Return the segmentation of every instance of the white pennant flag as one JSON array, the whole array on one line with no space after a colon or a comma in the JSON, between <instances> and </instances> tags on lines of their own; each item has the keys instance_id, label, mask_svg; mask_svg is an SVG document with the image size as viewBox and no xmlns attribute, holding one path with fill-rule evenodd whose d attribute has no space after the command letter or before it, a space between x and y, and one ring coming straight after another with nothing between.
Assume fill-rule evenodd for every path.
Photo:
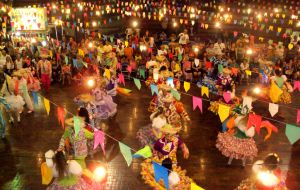
<instances>
[{"instance_id":1,"label":"white pennant flag","mask_svg":"<svg viewBox=\"0 0 300 190\"><path fill-rule=\"evenodd\" d=\"M252 109L252 97L246 96L244 97L243 98L243 104L242 113L244 114L248 112Z\"/></svg>"},{"instance_id":2,"label":"white pennant flag","mask_svg":"<svg viewBox=\"0 0 300 190\"><path fill-rule=\"evenodd\" d=\"M269 103L269 111L272 117L276 114L278 113L279 106L277 105L279 104Z\"/></svg>"}]
</instances>

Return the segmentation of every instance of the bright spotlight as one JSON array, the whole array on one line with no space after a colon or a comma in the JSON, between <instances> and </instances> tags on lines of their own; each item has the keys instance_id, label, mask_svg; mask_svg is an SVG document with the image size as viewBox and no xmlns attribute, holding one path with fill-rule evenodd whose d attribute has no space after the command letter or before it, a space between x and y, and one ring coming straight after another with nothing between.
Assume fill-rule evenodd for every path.
<instances>
[{"instance_id":1,"label":"bright spotlight","mask_svg":"<svg viewBox=\"0 0 300 190\"><path fill-rule=\"evenodd\" d=\"M248 55L252 55L253 54L253 50L251 49L247 49L246 54Z\"/></svg>"},{"instance_id":2,"label":"bright spotlight","mask_svg":"<svg viewBox=\"0 0 300 190\"><path fill-rule=\"evenodd\" d=\"M260 94L261 93L261 89L259 87L255 87L253 90L254 93L256 94Z\"/></svg>"},{"instance_id":3,"label":"bright spotlight","mask_svg":"<svg viewBox=\"0 0 300 190\"><path fill-rule=\"evenodd\" d=\"M102 166L98 166L94 171L93 173L94 175L94 179L96 182L100 182L104 179L105 179L107 172L106 173L106 168Z\"/></svg>"},{"instance_id":4,"label":"bright spotlight","mask_svg":"<svg viewBox=\"0 0 300 190\"><path fill-rule=\"evenodd\" d=\"M87 83L88 87L94 87L95 85L95 80L93 79L88 79Z\"/></svg>"},{"instance_id":5,"label":"bright spotlight","mask_svg":"<svg viewBox=\"0 0 300 190\"><path fill-rule=\"evenodd\" d=\"M257 178L262 182L262 184L268 187L273 187L275 186L280 182L278 178L272 173L268 171L262 171L264 172L260 172L257 174Z\"/></svg>"},{"instance_id":6,"label":"bright spotlight","mask_svg":"<svg viewBox=\"0 0 300 190\"><path fill-rule=\"evenodd\" d=\"M133 21L132 25L134 26L132 27L137 27L138 26L138 22L137 21Z\"/></svg>"}]
</instances>

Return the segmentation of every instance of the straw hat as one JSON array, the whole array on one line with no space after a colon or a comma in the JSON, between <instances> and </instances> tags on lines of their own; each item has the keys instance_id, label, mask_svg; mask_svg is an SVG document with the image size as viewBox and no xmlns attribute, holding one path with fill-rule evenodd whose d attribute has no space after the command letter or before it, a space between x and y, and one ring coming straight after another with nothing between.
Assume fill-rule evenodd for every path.
<instances>
[{"instance_id":1,"label":"straw hat","mask_svg":"<svg viewBox=\"0 0 300 190\"><path fill-rule=\"evenodd\" d=\"M89 94L82 94L77 97L77 98L83 102L86 103L91 102L93 100L93 96Z\"/></svg>"},{"instance_id":2,"label":"straw hat","mask_svg":"<svg viewBox=\"0 0 300 190\"><path fill-rule=\"evenodd\" d=\"M173 96L170 94L167 95L161 98L161 101L165 103L172 103L174 100Z\"/></svg>"},{"instance_id":3,"label":"straw hat","mask_svg":"<svg viewBox=\"0 0 300 190\"><path fill-rule=\"evenodd\" d=\"M157 54L156 59L156 60L160 62L166 59L166 57L162 55L158 56Z\"/></svg>"},{"instance_id":4,"label":"straw hat","mask_svg":"<svg viewBox=\"0 0 300 190\"><path fill-rule=\"evenodd\" d=\"M230 74L231 72L228 68L224 68L223 70L223 74Z\"/></svg>"},{"instance_id":5,"label":"straw hat","mask_svg":"<svg viewBox=\"0 0 300 190\"><path fill-rule=\"evenodd\" d=\"M167 124L163 126L160 130L161 132L167 134L174 135L180 131L181 129L178 127L174 127L169 124Z\"/></svg>"},{"instance_id":6,"label":"straw hat","mask_svg":"<svg viewBox=\"0 0 300 190\"><path fill-rule=\"evenodd\" d=\"M18 71L15 71L15 73L14 71L12 75L16 77L23 77L22 73Z\"/></svg>"}]
</instances>

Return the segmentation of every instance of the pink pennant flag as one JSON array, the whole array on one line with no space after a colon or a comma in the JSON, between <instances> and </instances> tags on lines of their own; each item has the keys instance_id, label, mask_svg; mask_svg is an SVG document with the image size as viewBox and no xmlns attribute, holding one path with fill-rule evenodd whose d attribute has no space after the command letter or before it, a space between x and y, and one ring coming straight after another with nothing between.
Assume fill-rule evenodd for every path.
<instances>
[{"instance_id":1,"label":"pink pennant flag","mask_svg":"<svg viewBox=\"0 0 300 190\"><path fill-rule=\"evenodd\" d=\"M234 37L237 37L238 33L237 31L234 31L233 35L234 33Z\"/></svg>"},{"instance_id":2,"label":"pink pennant flag","mask_svg":"<svg viewBox=\"0 0 300 190\"><path fill-rule=\"evenodd\" d=\"M103 132L99 130L96 130L94 133L94 150L100 145L104 154L105 154L105 146L104 142L105 140L105 136Z\"/></svg>"},{"instance_id":3,"label":"pink pennant flag","mask_svg":"<svg viewBox=\"0 0 300 190\"><path fill-rule=\"evenodd\" d=\"M125 87L125 81L124 76L121 72L118 76L119 78L119 83L124 85Z\"/></svg>"},{"instance_id":4,"label":"pink pennant flag","mask_svg":"<svg viewBox=\"0 0 300 190\"><path fill-rule=\"evenodd\" d=\"M132 68L133 67L129 66L128 65L127 70L130 74L132 72Z\"/></svg>"},{"instance_id":5,"label":"pink pennant flag","mask_svg":"<svg viewBox=\"0 0 300 190\"><path fill-rule=\"evenodd\" d=\"M194 96L193 97L193 110L194 110L198 107L200 110L202 114L202 98Z\"/></svg>"},{"instance_id":6,"label":"pink pennant flag","mask_svg":"<svg viewBox=\"0 0 300 190\"><path fill-rule=\"evenodd\" d=\"M297 113L297 123L300 123L300 110L298 110Z\"/></svg>"},{"instance_id":7,"label":"pink pennant flag","mask_svg":"<svg viewBox=\"0 0 300 190\"><path fill-rule=\"evenodd\" d=\"M121 67L121 65L118 61L117 65L117 69L119 69L120 71Z\"/></svg>"},{"instance_id":8,"label":"pink pennant flag","mask_svg":"<svg viewBox=\"0 0 300 190\"><path fill-rule=\"evenodd\" d=\"M300 81L294 81L294 90L297 89L298 89L299 92L300 90Z\"/></svg>"},{"instance_id":9,"label":"pink pennant flag","mask_svg":"<svg viewBox=\"0 0 300 190\"><path fill-rule=\"evenodd\" d=\"M231 99L231 94L228 92L224 92L223 95L223 97L226 103L228 103Z\"/></svg>"}]
</instances>

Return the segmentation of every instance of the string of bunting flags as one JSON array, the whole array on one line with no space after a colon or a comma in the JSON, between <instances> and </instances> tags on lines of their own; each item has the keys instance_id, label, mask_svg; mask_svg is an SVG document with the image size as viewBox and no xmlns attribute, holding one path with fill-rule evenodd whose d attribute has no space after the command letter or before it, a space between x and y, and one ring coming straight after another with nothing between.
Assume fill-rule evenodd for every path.
<instances>
[{"instance_id":1,"label":"string of bunting flags","mask_svg":"<svg viewBox=\"0 0 300 190\"><path fill-rule=\"evenodd\" d=\"M120 150L128 166L130 166L133 158L140 158L138 157L148 158L152 156L151 148L147 146L140 150L136 151L125 144L121 142L107 134L101 131L97 130L94 135L94 150L100 145L105 155L105 135L119 143ZM77 135L82 124L80 119L72 113L66 109L60 106L46 98L40 95L36 92L32 92L34 103L35 106L39 104L39 97L43 97L43 103L46 112L49 117L50 111L50 105L52 104L57 107L57 113L58 121L62 126L64 130L64 123L65 117L67 113L73 115L74 119L74 123L75 135ZM285 133L290 143L293 144L300 139L300 128L290 124L286 124L286 129ZM168 185L167 176L168 170L157 163L153 162L153 165L155 176L156 181L163 179L167 188ZM198 108L202 113L202 101L204 100L210 102L210 100L205 99L185 93L181 93L187 95L192 96L193 106L194 110ZM220 119L224 121L228 117L229 113L229 109L223 104L219 110L219 115ZM209 91L207 87L203 86L201 89L201 95L209 97ZM247 98L243 100L243 105L251 106L251 97L247 97ZM141 89L141 79L133 78L136 85L139 90ZM153 84L151 88L152 94L157 93L157 85ZM191 184L191 189L203 189L193 182ZM261 116L255 115L257 116L250 121L257 124L257 120L261 120ZM179 96L175 95L175 99L180 99L180 95L178 91L173 90L179 94ZM9 75L5 75L7 83L10 79ZM0 118L3 118L1 112L0 114ZM188 89L186 84L186 91L188 91L189 87ZM124 74L120 72L119 76ZM300 114L298 110L298 117ZM297 120L297 123L299 121L299 117ZM133 150L134 154L131 154ZM174 95L174 91L172 94ZM226 99L228 100L228 96Z\"/></svg>"},{"instance_id":2,"label":"string of bunting flags","mask_svg":"<svg viewBox=\"0 0 300 190\"><path fill-rule=\"evenodd\" d=\"M105 138L106 136L110 138L119 143L120 151L124 158L129 168L130 164L131 165L133 158L148 158L152 157L152 153L151 148L147 146L137 151L131 148L122 142L107 134L100 130L95 130L94 135L94 151L99 145L105 155ZM57 107L56 111L59 124L61 124L62 128L65 129L65 118L67 113L73 116L74 122L75 137L77 136L84 121L82 121L79 117L74 115L73 113L44 97L37 93L33 91L32 94L35 106L39 105L39 97L41 97L46 112L49 117L51 107L50 105L52 104ZM152 162L154 170L155 180L158 182L162 178L165 184L167 190L168 188L168 169L164 167L153 161ZM191 190L204 190L202 188L192 181L191 182ZM0 112L0 123L3 119L2 112ZM6 80L9 81L11 76L5 75Z\"/></svg>"},{"instance_id":3,"label":"string of bunting flags","mask_svg":"<svg viewBox=\"0 0 300 190\"><path fill-rule=\"evenodd\" d=\"M82 2L75 0L72 1L66 0L52 3L33 5L33 7L46 7L48 18L48 23L54 23L60 19L62 26L72 29L83 30L96 28L113 22L114 19L119 20L128 17L134 17L144 19L160 21L165 24L172 23L178 23L191 26L196 25L203 29L216 28L217 23L228 25L235 25L243 27L240 32L236 31L233 32L234 37L243 32L246 27L252 31L263 32L268 35L273 34L277 37L274 40L282 41L290 35L300 27L300 22L299 18L300 12L300 2L282 3L285 5L274 4L266 1L258 2L254 1L245 3L244 2L228 0L228 3L219 3L215 1L202 1L185 5L175 0L169 1L157 1L153 2L149 0L127 1L104 1ZM268 42L265 36L258 36L257 39L262 42Z\"/></svg>"},{"instance_id":4,"label":"string of bunting flags","mask_svg":"<svg viewBox=\"0 0 300 190\"><path fill-rule=\"evenodd\" d=\"M260 115L254 114L257 116L252 118L252 120L256 120L255 126L261 126L261 122L269 122L267 121L262 121L261 117L262 118L280 123L286 125L286 135L288 139L291 144L295 143L296 141L300 139L300 127L293 125L287 123L263 116L258 116ZM172 89L171 93L175 99L180 100L182 94L187 95L192 97L193 110L199 109L202 114L203 110L203 100L208 102L212 102L211 100L203 98L204 94L209 99L209 89L205 86L201 86L201 96L203 97L198 97L190 94L181 92L181 93L176 90ZM229 117L230 113L230 107L226 105L219 104L218 110L218 114L220 119L222 123ZM279 109L279 104L269 103L269 111L272 117L275 116ZM247 96L243 98L242 107L246 107L252 110L252 97ZM154 84L150 84L150 88L152 96L155 94L158 95L158 86ZM133 78L134 83L139 90L141 89L141 81L145 82L145 81L137 78ZM224 91L223 96L224 100L228 103L231 99L230 94ZM123 81L124 76L123 72L119 74L119 83L125 85ZM190 83L184 80L184 87L186 90L186 92L190 89ZM297 124L300 124L300 111L298 108L297 113ZM166 80L168 84L173 83L173 77ZM104 69L104 73L108 72L108 69ZM275 133L278 130L274 129ZM121 75L121 81L120 79ZM295 109L297 108L292 108ZM251 123L251 119L250 120Z\"/></svg>"}]
</instances>

